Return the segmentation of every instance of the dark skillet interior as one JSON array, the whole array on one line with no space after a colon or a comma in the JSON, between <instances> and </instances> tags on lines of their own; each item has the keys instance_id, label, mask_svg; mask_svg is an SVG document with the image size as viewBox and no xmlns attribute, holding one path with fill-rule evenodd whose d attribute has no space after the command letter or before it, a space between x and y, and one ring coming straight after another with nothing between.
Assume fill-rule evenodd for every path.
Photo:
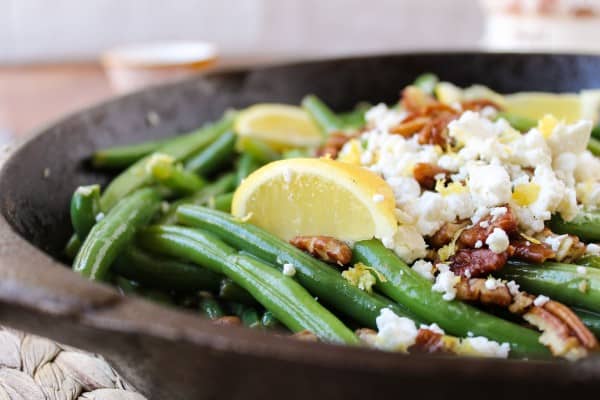
<instances>
[{"instance_id":1,"label":"dark skillet interior","mask_svg":"<svg viewBox=\"0 0 600 400\"><path fill-rule=\"evenodd\" d=\"M84 162L95 149L182 133L215 119L227 108L238 108L257 102L284 102L297 104L306 93L315 93L337 110L350 109L357 101L392 102L398 100L399 90L423 72L434 72L444 79L462 86L480 82L502 92L526 90L567 91L600 87L600 57L587 56L468 53L460 54L396 55L324 61L217 74L151 89L116 99L66 118L33 136L11 156L0 173L0 212L22 237L56 259L60 259L63 247L71 232L68 209L71 194L78 185L107 182L110 176L91 171ZM533 364L475 361L449 365L447 361L412 360L409 369L400 359L379 355L376 363L380 369L390 364L401 368L376 375L373 359L349 350L349 357L342 356L331 346L326 353L332 360L347 359L347 367L333 371L288 362L299 358L289 352L280 354L292 376L282 377L271 393L284 393L288 384L308 379L323 387L319 398L339 398L343 396L364 395L376 385L385 385L387 395L396 394L395 381L385 378L402 379L400 375L413 371L419 378L405 378L404 384L412 383L410 392L426 387L430 393L447 393L445 388L430 384L424 374L447 373L464 378L476 378L480 390L484 389L481 374L493 374L496 368L506 373L504 383L515 382L526 373L532 379L553 381L554 385L536 387L535 393L551 394L564 371L579 377L575 369L545 369L546 375L533 374ZM135 363L143 356L145 360L159 360L151 351L142 354L141 340L152 342L154 333L142 333L142 339L128 338L122 342L108 341L106 348L121 348L134 369L149 374L156 372L157 366L148 362L142 365ZM186 356L196 361L201 353L198 346L190 351L184 342L169 343L169 349L154 354L168 359L182 358L181 369L173 368L174 375L185 367ZM204 390L188 379L197 379L189 374L168 378L182 390L180 398L187 398L184 386L192 393L214 393L223 388L208 387ZM223 368L239 369L259 361L249 357L238 359L210 350L206 352ZM248 398L264 398L266 383L251 384L246 380ZM486 381L492 393L485 393L486 398L501 397L514 391L493 389L491 381ZM312 393L311 385L295 387L293 398ZM141 379L148 384L168 384L167 377L162 380L150 375ZM246 343L235 349L250 354L257 349ZM284 363L262 363L263 372L268 364L274 374ZM161 118L155 127L147 122L151 111ZM450 392L463 394L470 389L457 387ZM227 383L215 368L216 382ZM263 373L258 369L248 373L255 377ZM82 325L75 324L72 332L79 332ZM528 386L522 378L520 391ZM325 379L340 379L340 385ZM587 384L598 385L598 381L587 380ZM203 379L203 384L211 385L210 379ZM101 336L101 331L87 336ZM563 386L563 393L572 390ZM254 343L267 346L266 341ZM593 371L598 371L595 359Z\"/></svg>"}]
</instances>

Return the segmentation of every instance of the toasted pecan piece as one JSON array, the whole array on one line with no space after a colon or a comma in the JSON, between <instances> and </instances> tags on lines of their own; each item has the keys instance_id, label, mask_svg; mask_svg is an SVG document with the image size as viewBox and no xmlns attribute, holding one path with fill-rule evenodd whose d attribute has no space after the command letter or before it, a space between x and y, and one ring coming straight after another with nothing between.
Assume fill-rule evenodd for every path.
<instances>
[{"instance_id":1,"label":"toasted pecan piece","mask_svg":"<svg viewBox=\"0 0 600 400\"><path fill-rule=\"evenodd\" d=\"M499 285L493 289L488 289L485 284L486 279L482 278L476 278L468 279L462 278L456 286L457 293L455 298L465 301L478 302L482 304L499 305L497 306L507 307L512 303L513 299L506 285Z\"/></svg>"},{"instance_id":2,"label":"toasted pecan piece","mask_svg":"<svg viewBox=\"0 0 600 400\"><path fill-rule=\"evenodd\" d=\"M474 248L477 241L485 242L488 236L493 232L495 228L499 228L505 231L509 236L517 234L518 227L518 223L510 207L507 207L507 211L506 213L495 218L489 216L483 219L471 227L464 230L459 237L458 242L461 247L470 248ZM485 225L482 227L482 223Z\"/></svg>"},{"instance_id":3,"label":"toasted pecan piece","mask_svg":"<svg viewBox=\"0 0 600 400\"><path fill-rule=\"evenodd\" d=\"M422 328L418 330L415 342L409 349L409 352L434 353L447 353L450 349L447 348L443 339L444 335L426 328Z\"/></svg>"},{"instance_id":4,"label":"toasted pecan piece","mask_svg":"<svg viewBox=\"0 0 600 400\"><path fill-rule=\"evenodd\" d=\"M428 163L421 163L423 162L414 164L413 175L415 179L420 184L422 188L429 190L434 190L436 183L436 176L441 175L448 177L449 171L436 165Z\"/></svg>"},{"instance_id":5,"label":"toasted pecan piece","mask_svg":"<svg viewBox=\"0 0 600 400\"><path fill-rule=\"evenodd\" d=\"M464 222L453 223L447 222L433 235L429 239L429 244L433 249L438 249L450 243L458 232L465 227L466 223Z\"/></svg>"},{"instance_id":6,"label":"toasted pecan piece","mask_svg":"<svg viewBox=\"0 0 600 400\"><path fill-rule=\"evenodd\" d=\"M544 304L543 308L551 313L565 323L587 349L593 349L598 346L598 342L594 335L591 333L579 318L572 310L561 303L551 300Z\"/></svg>"},{"instance_id":7,"label":"toasted pecan piece","mask_svg":"<svg viewBox=\"0 0 600 400\"><path fill-rule=\"evenodd\" d=\"M352 258L352 251L348 245L341 241L332 237L326 236L298 236L290 239L291 244L300 249L323 261L341 266L349 263Z\"/></svg>"},{"instance_id":8,"label":"toasted pecan piece","mask_svg":"<svg viewBox=\"0 0 600 400\"><path fill-rule=\"evenodd\" d=\"M420 117L414 114L413 117L409 117L404 120L396 125L390 128L390 132L394 134L398 134L404 137L410 137L417 133L421 131L429 121L429 119L425 117Z\"/></svg>"},{"instance_id":9,"label":"toasted pecan piece","mask_svg":"<svg viewBox=\"0 0 600 400\"><path fill-rule=\"evenodd\" d=\"M450 268L456 275L460 275L468 278L486 276L495 271L502 269L508 260L508 255L506 252L498 254L489 249L459 249L450 259Z\"/></svg>"},{"instance_id":10,"label":"toasted pecan piece","mask_svg":"<svg viewBox=\"0 0 600 400\"><path fill-rule=\"evenodd\" d=\"M511 256L531 263L542 263L549 259L553 259L557 256L550 246L543 243L534 243L524 239L518 239L520 240L511 241L509 252Z\"/></svg>"},{"instance_id":11,"label":"toasted pecan piece","mask_svg":"<svg viewBox=\"0 0 600 400\"><path fill-rule=\"evenodd\" d=\"M464 112L468 110L477 112L481 110L486 107L491 107L497 110L502 110L501 106L491 100L487 99L474 99L476 100L462 101L461 103L461 107Z\"/></svg>"},{"instance_id":12,"label":"toasted pecan piece","mask_svg":"<svg viewBox=\"0 0 600 400\"><path fill-rule=\"evenodd\" d=\"M328 156L332 158L332 159L336 159L340 151L346 143L357 136L356 134L347 134L343 132L332 132L328 137L326 142L323 145L317 152L317 156Z\"/></svg>"},{"instance_id":13,"label":"toasted pecan piece","mask_svg":"<svg viewBox=\"0 0 600 400\"><path fill-rule=\"evenodd\" d=\"M420 113L424 112L427 107L437 103L435 99L417 87L411 85L404 88L401 94L401 104L404 109L411 113Z\"/></svg>"}]
</instances>

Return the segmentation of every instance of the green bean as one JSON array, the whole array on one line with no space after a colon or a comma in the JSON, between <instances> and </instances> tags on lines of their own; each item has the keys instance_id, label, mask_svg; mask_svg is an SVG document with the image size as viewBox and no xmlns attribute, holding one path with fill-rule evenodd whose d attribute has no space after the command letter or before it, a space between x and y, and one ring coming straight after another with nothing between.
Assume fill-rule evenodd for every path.
<instances>
[{"instance_id":1,"label":"green bean","mask_svg":"<svg viewBox=\"0 0 600 400\"><path fill-rule=\"evenodd\" d=\"M587 255L577 260L576 264L598 269L600 269L600 256L592 255Z\"/></svg>"},{"instance_id":2,"label":"green bean","mask_svg":"<svg viewBox=\"0 0 600 400\"><path fill-rule=\"evenodd\" d=\"M237 144L239 152L248 154L254 159L261 164L266 164L270 162L275 161L281 158L281 154L275 150L264 141L248 137L240 137Z\"/></svg>"},{"instance_id":3,"label":"green bean","mask_svg":"<svg viewBox=\"0 0 600 400\"><path fill-rule=\"evenodd\" d=\"M218 301L213 298L208 296L205 296L201 298L199 305L201 311L208 319L215 320L224 316L225 315Z\"/></svg>"},{"instance_id":4,"label":"green bean","mask_svg":"<svg viewBox=\"0 0 600 400\"><path fill-rule=\"evenodd\" d=\"M198 290L218 291L222 276L211 271L201 267L148 253L135 246L129 246L116 260L111 269L120 275L128 279L136 281L147 287L159 289L187 292Z\"/></svg>"},{"instance_id":5,"label":"green bean","mask_svg":"<svg viewBox=\"0 0 600 400\"><path fill-rule=\"evenodd\" d=\"M342 122L344 129L355 130L359 129L365 126L366 123L365 118L365 114L372 106L367 103L360 103L356 105L355 109L349 112L338 114L338 116Z\"/></svg>"},{"instance_id":6,"label":"green bean","mask_svg":"<svg viewBox=\"0 0 600 400\"><path fill-rule=\"evenodd\" d=\"M573 308L573 310L590 331L598 338L600 338L600 314L595 313L587 310L577 308Z\"/></svg>"},{"instance_id":7,"label":"green bean","mask_svg":"<svg viewBox=\"0 0 600 400\"><path fill-rule=\"evenodd\" d=\"M600 213L596 212L590 212L580 211L576 217L570 221L565 221L557 214L553 216L550 222L550 227L554 233L569 234L575 235L584 240L593 241L600 241Z\"/></svg>"},{"instance_id":8,"label":"green bean","mask_svg":"<svg viewBox=\"0 0 600 400\"><path fill-rule=\"evenodd\" d=\"M536 294L542 294L569 305L581 307L596 312L600 312L600 270L593 268L586 268L583 272L578 271L578 267L574 265L551 262L546 262L542 264L528 264L516 261L509 261L506 266L496 275L505 279L516 281L523 289Z\"/></svg>"},{"instance_id":9,"label":"green bean","mask_svg":"<svg viewBox=\"0 0 600 400\"><path fill-rule=\"evenodd\" d=\"M600 156L600 140L597 139L592 137L589 140L587 148L595 155L598 156Z\"/></svg>"},{"instance_id":10,"label":"green bean","mask_svg":"<svg viewBox=\"0 0 600 400\"><path fill-rule=\"evenodd\" d=\"M154 153L147 162L146 167L148 173L152 176L155 181L176 192L182 194L191 194L196 192L206 186L206 182L194 173L189 171L184 170L180 164L176 164L173 158L160 153Z\"/></svg>"},{"instance_id":11,"label":"green bean","mask_svg":"<svg viewBox=\"0 0 600 400\"><path fill-rule=\"evenodd\" d=\"M343 130L343 125L340 119L324 102L314 95L307 95L302 100L301 104L304 109L321 129L324 134L327 135L332 132Z\"/></svg>"},{"instance_id":12,"label":"green bean","mask_svg":"<svg viewBox=\"0 0 600 400\"><path fill-rule=\"evenodd\" d=\"M94 226L82 245L73 265L75 271L93 280L101 280L106 277L111 264L126 247L130 244L137 229L142 225L148 222L160 206L160 197L154 189L146 188L139 190L124 198L102 219Z\"/></svg>"},{"instance_id":13,"label":"green bean","mask_svg":"<svg viewBox=\"0 0 600 400\"><path fill-rule=\"evenodd\" d=\"M250 293L244 289L232 280L228 278L225 278L221 280L218 290L218 297L225 300L231 301L242 304L251 305L256 305L257 303Z\"/></svg>"},{"instance_id":14,"label":"green bean","mask_svg":"<svg viewBox=\"0 0 600 400\"><path fill-rule=\"evenodd\" d=\"M597 138L595 139L600 139L600 124L597 124L592 130L592 137Z\"/></svg>"},{"instance_id":15,"label":"green bean","mask_svg":"<svg viewBox=\"0 0 600 400\"><path fill-rule=\"evenodd\" d=\"M73 261L77 255L82 244L80 239L79 238L76 234L73 234L68 241L65 247L64 252L65 257L70 261Z\"/></svg>"},{"instance_id":16,"label":"green bean","mask_svg":"<svg viewBox=\"0 0 600 400\"><path fill-rule=\"evenodd\" d=\"M81 186L76 189L71 199L70 208L71 221L75 232L80 240L84 240L96 222L96 218L100 211L100 185L91 185L89 186Z\"/></svg>"},{"instance_id":17,"label":"green bean","mask_svg":"<svg viewBox=\"0 0 600 400\"><path fill-rule=\"evenodd\" d=\"M185 169L194 172L199 175L206 176L217 171L221 167L232 158L234 151L236 136L233 132L229 131L221 135L220 137L207 147L188 159L185 164Z\"/></svg>"},{"instance_id":18,"label":"green bean","mask_svg":"<svg viewBox=\"0 0 600 400\"><path fill-rule=\"evenodd\" d=\"M430 73L426 73L417 77L414 82L413 85L417 87L427 94L433 94L436 86L440 79L434 74Z\"/></svg>"},{"instance_id":19,"label":"green bean","mask_svg":"<svg viewBox=\"0 0 600 400\"><path fill-rule=\"evenodd\" d=\"M240 318L244 326L254 328L261 326L260 318L258 312L253 307L249 307L243 304L237 303L233 303L229 305L232 311L232 312Z\"/></svg>"},{"instance_id":20,"label":"green bean","mask_svg":"<svg viewBox=\"0 0 600 400\"><path fill-rule=\"evenodd\" d=\"M304 158L315 157L314 151L311 151L307 149L303 149L298 148L294 149L293 149L283 152L282 157L284 159L300 158Z\"/></svg>"},{"instance_id":21,"label":"green bean","mask_svg":"<svg viewBox=\"0 0 600 400\"><path fill-rule=\"evenodd\" d=\"M157 221L158 224L171 224L175 222L176 218L175 213L178 206L182 204L187 204L206 205L210 200L212 198L235 188L236 175L232 173L229 173L224 175L214 182L209 184L199 191L192 195L178 200L169 205L168 209Z\"/></svg>"},{"instance_id":22,"label":"green bean","mask_svg":"<svg viewBox=\"0 0 600 400\"><path fill-rule=\"evenodd\" d=\"M165 139L161 139L143 142L143 143L121 146L104 149L97 151L92 155L91 162L93 167L98 168L121 169L128 167L142 158L150 154L169 143L174 138L167 138Z\"/></svg>"},{"instance_id":23,"label":"green bean","mask_svg":"<svg viewBox=\"0 0 600 400\"><path fill-rule=\"evenodd\" d=\"M179 222L204 229L217 235L226 242L240 249L248 251L268 262L276 264L280 269L284 263L292 263L297 271L295 278L314 295L327 304L366 327L376 327L375 320L382 308L391 308L399 315L406 316L399 307L390 301L367 293L352 285L331 267L319 261L288 243L252 224L240 222L228 214L202 207L185 205L178 208L177 215Z\"/></svg>"},{"instance_id":24,"label":"green bean","mask_svg":"<svg viewBox=\"0 0 600 400\"><path fill-rule=\"evenodd\" d=\"M511 113L499 112L498 114L498 118L502 118L506 120L512 127L521 132L526 132L533 128L537 126L537 121L524 117L519 116Z\"/></svg>"},{"instance_id":25,"label":"green bean","mask_svg":"<svg viewBox=\"0 0 600 400\"><path fill-rule=\"evenodd\" d=\"M177 137L170 141L164 146L156 150L171 157L178 161L182 161L191 155L210 144L226 131L230 129L235 113L226 113L224 117L218 122L199 129L189 134ZM151 178L146 172L146 164L151 156L146 156L132 165L113 180L104 191L101 200L102 210L105 212L109 210L122 198L139 188L147 185L151 183Z\"/></svg>"},{"instance_id":26,"label":"green bean","mask_svg":"<svg viewBox=\"0 0 600 400\"><path fill-rule=\"evenodd\" d=\"M139 285L137 282L129 280L123 277L117 276L115 280L115 283L121 294L126 295L136 294L137 293L139 289Z\"/></svg>"},{"instance_id":27,"label":"green bean","mask_svg":"<svg viewBox=\"0 0 600 400\"><path fill-rule=\"evenodd\" d=\"M324 340L340 343L354 344L358 343L357 337L332 314L318 303L303 287L290 277L284 275L272 266L251 256L237 252L212 234L193 229L171 226L157 226L143 230L138 238L143 245L160 253L184 259L212 269L216 272L224 274L249 292L263 306L274 313L277 319L294 332L307 329Z\"/></svg>"},{"instance_id":28,"label":"green bean","mask_svg":"<svg viewBox=\"0 0 600 400\"><path fill-rule=\"evenodd\" d=\"M276 318L271 311L265 311L262 316L261 318L261 322L262 326L268 329L274 329L280 327L280 323L279 322Z\"/></svg>"},{"instance_id":29,"label":"green bean","mask_svg":"<svg viewBox=\"0 0 600 400\"><path fill-rule=\"evenodd\" d=\"M239 159L236 172L236 186L239 186L244 179L261 166L261 163L255 160L251 155L247 153L243 153Z\"/></svg>"},{"instance_id":30,"label":"green bean","mask_svg":"<svg viewBox=\"0 0 600 400\"><path fill-rule=\"evenodd\" d=\"M230 212L234 193L224 193L213 198L212 201L209 201L209 207L218 210L226 212Z\"/></svg>"},{"instance_id":31,"label":"green bean","mask_svg":"<svg viewBox=\"0 0 600 400\"><path fill-rule=\"evenodd\" d=\"M377 240L369 240L356 243L353 250L355 259L373 268L376 272L375 276L377 280L376 286L380 291L401 304L418 316L430 323L435 322L448 333L459 336L466 336L471 332L476 335L480 335L499 342L509 342L511 347L511 354L524 357L548 355L548 350L538 342L539 336L535 331L520 326L479 310L473 307L458 301L447 301L442 298L442 293L432 292L432 284L413 270L402 261L390 250L386 248Z\"/></svg>"}]
</instances>

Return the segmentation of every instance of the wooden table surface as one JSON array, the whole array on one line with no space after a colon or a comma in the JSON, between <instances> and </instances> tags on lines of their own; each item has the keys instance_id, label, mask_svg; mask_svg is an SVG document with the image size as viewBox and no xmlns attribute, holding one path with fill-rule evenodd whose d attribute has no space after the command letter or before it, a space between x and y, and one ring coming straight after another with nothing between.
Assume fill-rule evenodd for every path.
<instances>
[{"instance_id":1,"label":"wooden table surface","mask_svg":"<svg viewBox=\"0 0 600 400\"><path fill-rule=\"evenodd\" d=\"M22 135L29 131L58 118L65 114L90 105L114 95L100 65L95 63L76 64L43 65L21 66L0 66L0 131L1 139L6 140L9 135Z\"/></svg>"}]
</instances>

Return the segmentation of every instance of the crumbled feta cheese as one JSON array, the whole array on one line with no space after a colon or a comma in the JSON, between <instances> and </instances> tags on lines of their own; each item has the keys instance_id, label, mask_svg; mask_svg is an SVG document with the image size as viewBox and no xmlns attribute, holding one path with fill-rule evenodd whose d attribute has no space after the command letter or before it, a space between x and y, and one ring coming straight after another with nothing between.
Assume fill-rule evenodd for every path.
<instances>
[{"instance_id":1,"label":"crumbled feta cheese","mask_svg":"<svg viewBox=\"0 0 600 400\"><path fill-rule=\"evenodd\" d=\"M487 280L486 278L485 285L486 289L490 290L494 290L498 288L499 287L503 286L502 282L499 280L494 279L496 278L490 277Z\"/></svg>"},{"instance_id":2,"label":"crumbled feta cheese","mask_svg":"<svg viewBox=\"0 0 600 400\"><path fill-rule=\"evenodd\" d=\"M384 200L384 196L381 194L374 194L372 198L373 202L378 203L382 202Z\"/></svg>"},{"instance_id":3,"label":"crumbled feta cheese","mask_svg":"<svg viewBox=\"0 0 600 400\"><path fill-rule=\"evenodd\" d=\"M510 243L508 236L504 230L500 228L494 228L493 232L489 235L485 242L494 253L502 253L507 250Z\"/></svg>"},{"instance_id":4,"label":"crumbled feta cheese","mask_svg":"<svg viewBox=\"0 0 600 400\"><path fill-rule=\"evenodd\" d=\"M553 235L549 236L544 239L544 243L550 246L553 251L556 252L558 251L564 239L568 237L569 236L565 234L563 235Z\"/></svg>"},{"instance_id":5,"label":"crumbled feta cheese","mask_svg":"<svg viewBox=\"0 0 600 400\"><path fill-rule=\"evenodd\" d=\"M519 292L520 287L516 282L511 280L506 285L510 293L513 297L518 295L520 291Z\"/></svg>"},{"instance_id":6,"label":"crumbled feta cheese","mask_svg":"<svg viewBox=\"0 0 600 400\"><path fill-rule=\"evenodd\" d=\"M576 270L578 274L583 275L585 275L587 272L587 268L584 266L577 266Z\"/></svg>"},{"instance_id":7,"label":"crumbled feta cheese","mask_svg":"<svg viewBox=\"0 0 600 400\"><path fill-rule=\"evenodd\" d=\"M481 240L477 240L474 246L477 249L481 248L483 246L483 242Z\"/></svg>"},{"instance_id":8,"label":"crumbled feta cheese","mask_svg":"<svg viewBox=\"0 0 600 400\"><path fill-rule=\"evenodd\" d=\"M427 252L427 245L425 241L414 226L406 225L400 225L395 235L391 238L383 238L381 239L384 246L392 250L405 262L410 263L417 259L425 257Z\"/></svg>"},{"instance_id":9,"label":"crumbled feta cheese","mask_svg":"<svg viewBox=\"0 0 600 400\"><path fill-rule=\"evenodd\" d=\"M96 222L98 222L102 220L105 216L106 215L102 212L98 212L100 213L96 214L95 218Z\"/></svg>"},{"instance_id":10,"label":"crumbled feta cheese","mask_svg":"<svg viewBox=\"0 0 600 400\"><path fill-rule=\"evenodd\" d=\"M442 298L447 301L453 300L456 296L456 284L460 281L460 277L455 275L449 268L448 264L437 264L436 267L440 272L437 276L434 284L431 289L436 292L443 293Z\"/></svg>"},{"instance_id":11,"label":"crumbled feta cheese","mask_svg":"<svg viewBox=\"0 0 600 400\"><path fill-rule=\"evenodd\" d=\"M503 167L495 165L474 165L469 168L469 177L468 186L476 206L490 207L497 206L508 203L512 197L510 178L507 172Z\"/></svg>"},{"instance_id":12,"label":"crumbled feta cheese","mask_svg":"<svg viewBox=\"0 0 600 400\"><path fill-rule=\"evenodd\" d=\"M430 280L431 282L434 278L433 271L433 264L430 262L423 260L417 260L412 266L411 268L420 275L426 279Z\"/></svg>"},{"instance_id":13,"label":"crumbled feta cheese","mask_svg":"<svg viewBox=\"0 0 600 400\"><path fill-rule=\"evenodd\" d=\"M550 299L549 297L542 295L538 295L535 299L533 303L535 306L539 307L543 307Z\"/></svg>"},{"instance_id":14,"label":"crumbled feta cheese","mask_svg":"<svg viewBox=\"0 0 600 400\"><path fill-rule=\"evenodd\" d=\"M426 329L438 334L444 335L446 333L435 323L430 324L432 325L428 325L422 324L420 325L419 329Z\"/></svg>"},{"instance_id":15,"label":"crumbled feta cheese","mask_svg":"<svg viewBox=\"0 0 600 400\"><path fill-rule=\"evenodd\" d=\"M489 227L490 225L489 221L485 220L487 221L483 221L479 223L479 226L485 229Z\"/></svg>"},{"instance_id":16,"label":"crumbled feta cheese","mask_svg":"<svg viewBox=\"0 0 600 400\"><path fill-rule=\"evenodd\" d=\"M591 121L585 120L581 120L572 124L566 125L562 123L558 123L547 140L554 156L564 152L580 153L586 150L593 125Z\"/></svg>"},{"instance_id":17,"label":"crumbled feta cheese","mask_svg":"<svg viewBox=\"0 0 600 400\"><path fill-rule=\"evenodd\" d=\"M490 214L492 217L492 221L494 221L498 218L506 214L508 210L507 207L495 207L490 210Z\"/></svg>"},{"instance_id":18,"label":"crumbled feta cheese","mask_svg":"<svg viewBox=\"0 0 600 400\"><path fill-rule=\"evenodd\" d=\"M284 263L283 266L283 273L284 275L292 277L293 276L296 274L296 269L294 265L289 263Z\"/></svg>"},{"instance_id":19,"label":"crumbled feta cheese","mask_svg":"<svg viewBox=\"0 0 600 400\"><path fill-rule=\"evenodd\" d=\"M467 333L467 337L473 337L474 336L473 332L469 331Z\"/></svg>"},{"instance_id":20,"label":"crumbled feta cheese","mask_svg":"<svg viewBox=\"0 0 600 400\"><path fill-rule=\"evenodd\" d=\"M479 336L477 337L469 337L461 340L459 353L468 355L468 354L491 357L502 358L507 358L510 351L510 347L509 343L499 343L488 339L484 337Z\"/></svg>"},{"instance_id":21,"label":"crumbled feta cheese","mask_svg":"<svg viewBox=\"0 0 600 400\"><path fill-rule=\"evenodd\" d=\"M420 198L409 206L407 210L410 214L414 215L417 219L416 226L420 234L425 236L432 235L439 230L444 223L455 218L449 214L444 197L438 193L427 191L426 190Z\"/></svg>"},{"instance_id":22,"label":"crumbled feta cheese","mask_svg":"<svg viewBox=\"0 0 600 400\"><path fill-rule=\"evenodd\" d=\"M591 243L586 246L586 253L592 255L600 255L600 245L592 243Z\"/></svg>"},{"instance_id":23,"label":"crumbled feta cheese","mask_svg":"<svg viewBox=\"0 0 600 400\"><path fill-rule=\"evenodd\" d=\"M400 317L388 308L384 308L376 319L376 323L378 331L377 336L375 341L376 347L383 350L407 352L408 348L414 344L418 334L418 330L414 322L410 319L404 317Z\"/></svg>"}]
</instances>

